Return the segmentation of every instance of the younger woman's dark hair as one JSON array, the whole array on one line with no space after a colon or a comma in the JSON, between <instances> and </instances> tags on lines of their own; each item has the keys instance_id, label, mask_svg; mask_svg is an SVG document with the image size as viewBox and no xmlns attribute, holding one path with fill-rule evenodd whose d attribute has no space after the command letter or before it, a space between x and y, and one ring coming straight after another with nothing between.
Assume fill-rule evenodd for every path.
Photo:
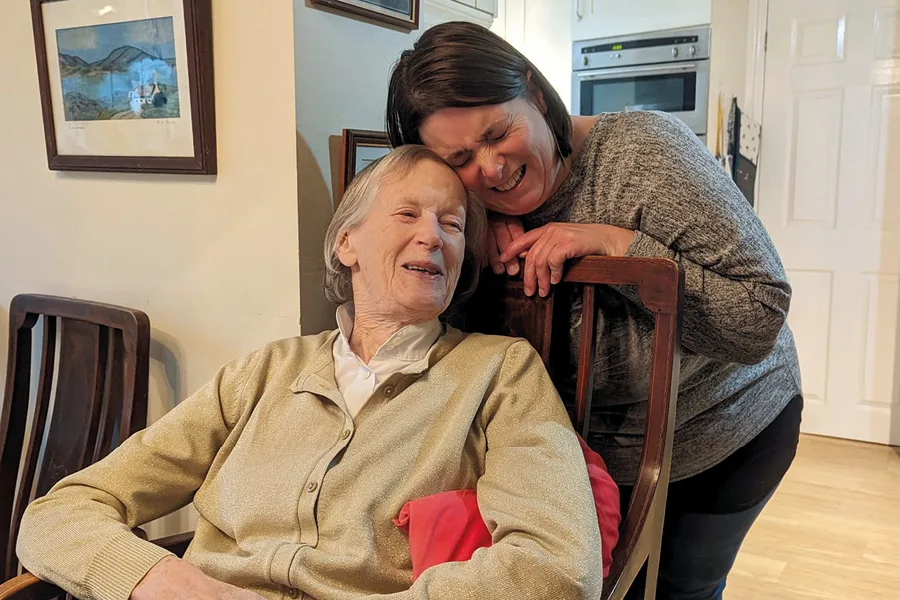
<instances>
[{"instance_id":1,"label":"younger woman's dark hair","mask_svg":"<svg viewBox=\"0 0 900 600\"><path fill-rule=\"evenodd\" d=\"M391 74L388 93L386 127L392 146L397 147L406 144L423 144L418 130L424 120L441 109L501 104L520 98L528 98L541 110L556 140L561 158L566 158L572 154L572 127L569 114L562 100L540 71L521 53L505 40L483 26L464 22L448 22L432 27L421 36L412 49L403 51ZM537 91L542 96L544 107L537 105Z\"/></svg>"}]
</instances>

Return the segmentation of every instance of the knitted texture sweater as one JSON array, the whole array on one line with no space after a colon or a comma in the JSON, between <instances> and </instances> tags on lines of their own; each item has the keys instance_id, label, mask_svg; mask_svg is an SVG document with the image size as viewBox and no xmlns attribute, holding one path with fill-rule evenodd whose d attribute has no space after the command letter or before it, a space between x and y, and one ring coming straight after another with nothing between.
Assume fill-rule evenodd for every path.
<instances>
[{"instance_id":1,"label":"knitted texture sweater","mask_svg":"<svg viewBox=\"0 0 900 600\"><path fill-rule=\"evenodd\" d=\"M786 322L792 292L779 257L768 234L747 200L694 134L677 118L657 111L601 114L573 163L571 172L551 199L523 219L527 230L552 222L601 223L637 231L626 255L641 257L667 257L682 263L685 273L681 375L677 407L672 473L673 480L681 480L714 466L761 432L801 390L800 371L793 336ZM599 289L594 407L591 414L589 444L604 457L617 484L633 484L640 457L648 392L654 320L633 289L625 287ZM580 294L576 294L571 319L571 380L562 382L560 391L567 403L572 399L580 324Z\"/></svg>"}]
</instances>

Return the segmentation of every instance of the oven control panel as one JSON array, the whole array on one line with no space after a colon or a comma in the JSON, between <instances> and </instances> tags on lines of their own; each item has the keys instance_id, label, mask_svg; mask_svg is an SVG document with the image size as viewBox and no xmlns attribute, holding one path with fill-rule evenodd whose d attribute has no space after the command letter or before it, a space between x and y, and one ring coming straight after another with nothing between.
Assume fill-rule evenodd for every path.
<instances>
[{"instance_id":1,"label":"oven control panel","mask_svg":"<svg viewBox=\"0 0 900 600\"><path fill-rule=\"evenodd\" d=\"M710 54L710 35L708 27L703 27L617 37L578 41L573 44L573 71L579 71L649 64L655 64L708 59Z\"/></svg>"}]
</instances>

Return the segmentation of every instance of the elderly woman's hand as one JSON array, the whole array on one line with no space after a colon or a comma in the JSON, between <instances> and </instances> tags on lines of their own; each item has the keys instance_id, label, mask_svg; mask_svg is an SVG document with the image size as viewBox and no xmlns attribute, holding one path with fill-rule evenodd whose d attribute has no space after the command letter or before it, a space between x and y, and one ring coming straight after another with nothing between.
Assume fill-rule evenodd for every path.
<instances>
[{"instance_id":1,"label":"elderly woman's hand","mask_svg":"<svg viewBox=\"0 0 900 600\"><path fill-rule=\"evenodd\" d=\"M155 564L131 593L130 600L264 600L258 594L221 582L206 575L197 567L186 561L173 557L168 557Z\"/></svg>"},{"instance_id":2,"label":"elderly woman's hand","mask_svg":"<svg viewBox=\"0 0 900 600\"><path fill-rule=\"evenodd\" d=\"M485 248L492 270L497 274L501 274L505 271L513 277L520 272L520 257L514 256L507 261L501 261L500 256L511 243L525 233L521 220L515 217L491 213L488 227L485 232Z\"/></svg>"}]
</instances>

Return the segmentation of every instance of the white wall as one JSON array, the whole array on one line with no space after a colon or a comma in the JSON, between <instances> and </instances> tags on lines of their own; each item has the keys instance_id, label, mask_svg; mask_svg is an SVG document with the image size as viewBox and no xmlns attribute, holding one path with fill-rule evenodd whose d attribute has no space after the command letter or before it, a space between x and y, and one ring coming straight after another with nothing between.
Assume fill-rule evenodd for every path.
<instances>
[{"instance_id":1,"label":"white wall","mask_svg":"<svg viewBox=\"0 0 900 600\"><path fill-rule=\"evenodd\" d=\"M574 2L580 2L581 13L584 17L581 22L575 21L573 27L574 39L578 40L617 35L624 35L649 31L705 24L709 24L711 16L710 0L569 0L569 9L574 18ZM555 0L554 4L563 5L563 1Z\"/></svg>"},{"instance_id":2,"label":"white wall","mask_svg":"<svg viewBox=\"0 0 900 600\"><path fill-rule=\"evenodd\" d=\"M566 5L558 0L500 0L498 17L491 28L523 53L545 76L562 98L568 108L571 103L571 74L572 20Z\"/></svg>"},{"instance_id":3,"label":"white wall","mask_svg":"<svg viewBox=\"0 0 900 600\"><path fill-rule=\"evenodd\" d=\"M150 410L151 422L209 379L220 365L271 340L299 333L299 276L292 5L273 1L264 12L253 3L213 0L213 15L219 175L214 177L112 174L60 173L47 170L29 2L0 2L0 56L8 57L3 70L3 108L0 112L0 342L0 365L6 365L9 301L17 293L32 292L71 296L125 305L148 312L153 329ZM151 536L185 529L188 520L183 512L150 531Z\"/></svg>"},{"instance_id":4,"label":"white wall","mask_svg":"<svg viewBox=\"0 0 900 600\"><path fill-rule=\"evenodd\" d=\"M327 303L322 293L323 261L322 254L324 234L333 212L332 183L339 166L339 138L343 128L384 131L387 87L390 70L402 51L411 47L424 30L438 22L454 19L473 19L441 9L423 0L421 28L409 33L397 31L342 15L330 13L307 5L304 0L294 0L297 143L301 232L302 333L314 333L334 326L334 307Z\"/></svg>"},{"instance_id":5,"label":"white wall","mask_svg":"<svg viewBox=\"0 0 900 600\"><path fill-rule=\"evenodd\" d=\"M723 127L727 127L727 122L732 96L736 96L740 107L746 108L745 90L746 86L748 36L752 26L748 22L749 0L712 0L711 13L712 44L710 66L710 94L707 143L711 150L715 151L717 124L717 106L721 95L723 115Z\"/></svg>"}]
</instances>

